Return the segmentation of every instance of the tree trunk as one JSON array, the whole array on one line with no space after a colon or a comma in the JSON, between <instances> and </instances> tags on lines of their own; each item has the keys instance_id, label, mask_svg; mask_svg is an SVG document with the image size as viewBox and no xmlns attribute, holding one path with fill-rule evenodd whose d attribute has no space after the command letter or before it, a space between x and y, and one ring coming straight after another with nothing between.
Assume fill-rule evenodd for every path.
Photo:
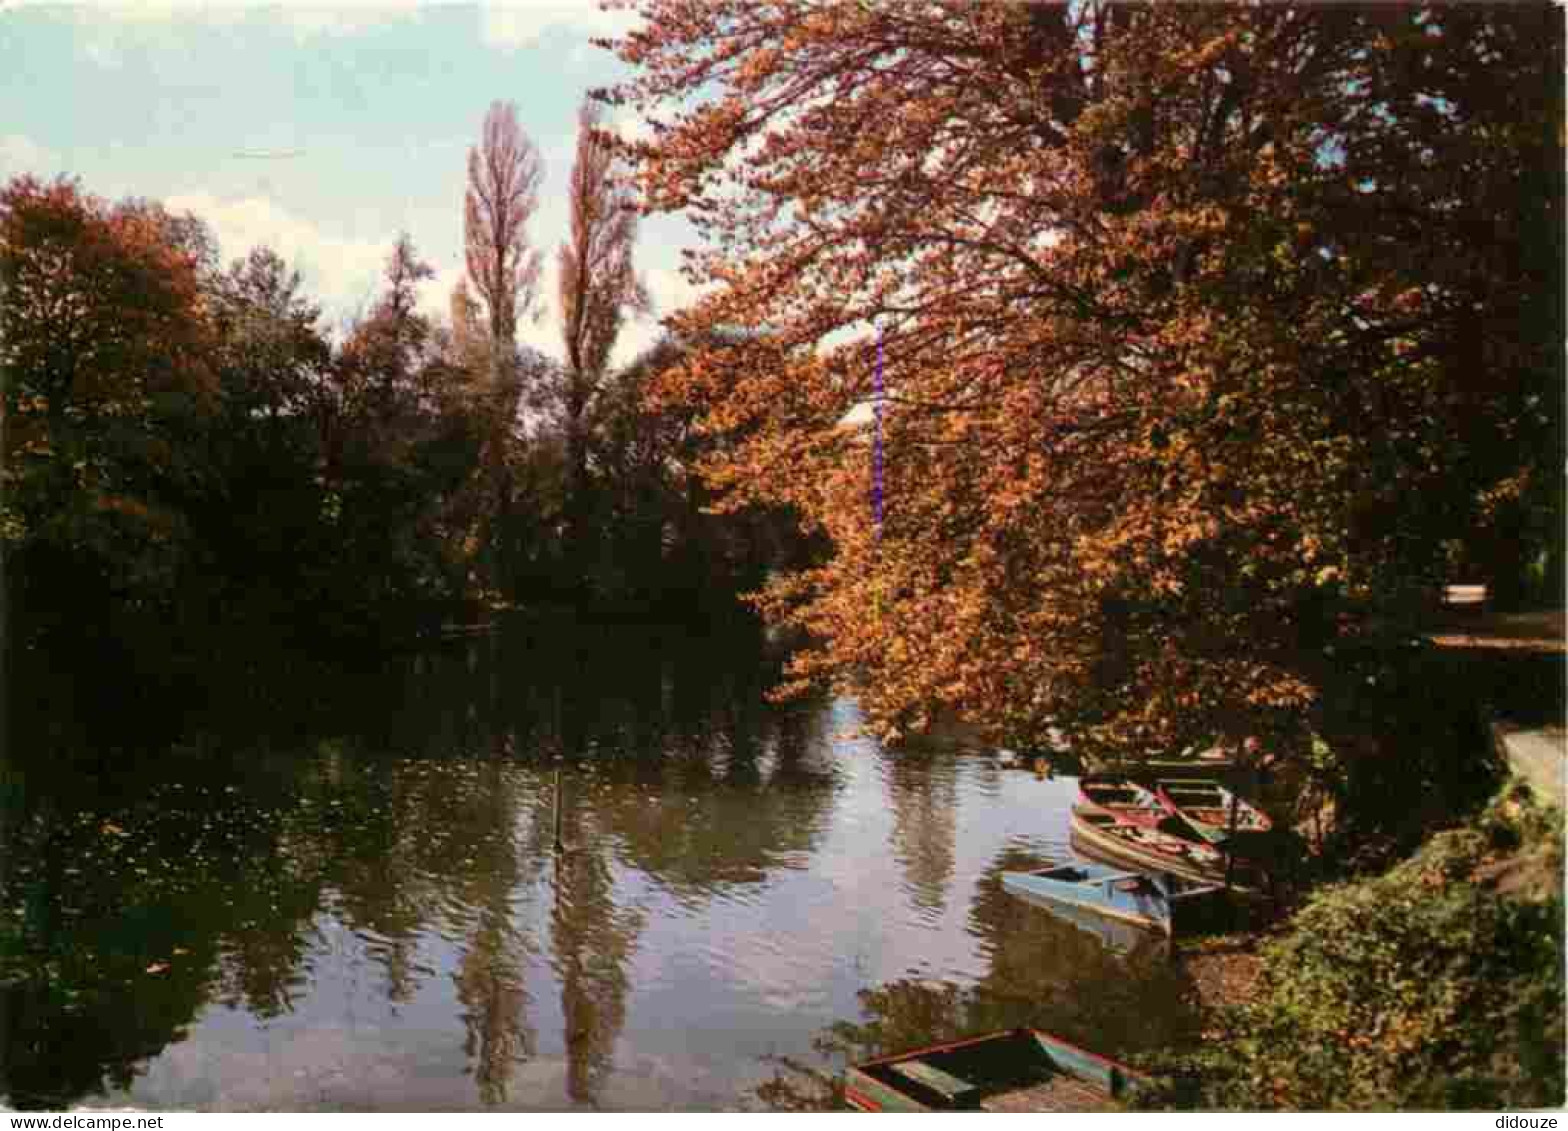
<instances>
[{"instance_id":1,"label":"tree trunk","mask_svg":"<svg viewBox=\"0 0 1568 1131\"><path fill-rule=\"evenodd\" d=\"M565 511L566 563L575 588L582 594L588 587L587 571L592 558L589 552L586 507L587 482L585 425L586 393L582 379L574 373L567 400L566 441L566 488Z\"/></svg>"}]
</instances>

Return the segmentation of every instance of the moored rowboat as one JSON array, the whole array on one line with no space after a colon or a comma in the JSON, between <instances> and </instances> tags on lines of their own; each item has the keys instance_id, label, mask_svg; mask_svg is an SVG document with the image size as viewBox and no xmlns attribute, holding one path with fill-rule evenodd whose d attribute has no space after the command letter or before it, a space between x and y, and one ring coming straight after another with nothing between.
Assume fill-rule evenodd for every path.
<instances>
[{"instance_id":1,"label":"moored rowboat","mask_svg":"<svg viewBox=\"0 0 1568 1131\"><path fill-rule=\"evenodd\" d=\"M1129 1090L1146 1082L1147 1078L1117 1062L1086 1051L1040 1030L1016 1029L935 1045L855 1064L845 1072L845 1100L861 1111L924 1112L961 1110L984 1111L1084 1111L1113 1110Z\"/></svg>"},{"instance_id":2,"label":"moored rowboat","mask_svg":"<svg viewBox=\"0 0 1568 1131\"><path fill-rule=\"evenodd\" d=\"M1089 812L1074 812L1070 818L1071 841L1075 850L1104 861L1151 872L1166 872L1198 884L1219 883L1225 879L1226 861L1221 852L1206 842L1177 835L1176 818L1168 818L1160 827L1152 828L1119 821L1112 815Z\"/></svg>"},{"instance_id":3,"label":"moored rowboat","mask_svg":"<svg viewBox=\"0 0 1568 1131\"><path fill-rule=\"evenodd\" d=\"M1268 831L1272 826L1268 816L1219 783L1210 780L1183 778L1164 778L1157 781L1155 792L1160 801L1174 813L1180 814L1206 839L1213 843L1223 842L1234 831L1240 833L1259 833Z\"/></svg>"},{"instance_id":4,"label":"moored rowboat","mask_svg":"<svg viewBox=\"0 0 1568 1131\"><path fill-rule=\"evenodd\" d=\"M1197 884L1167 873L1150 876L1086 862L1078 865L1064 865L1027 872L1004 872L1002 878L1003 889L1056 911L1063 908L1088 912L1169 936L1198 922L1222 890L1216 883Z\"/></svg>"},{"instance_id":5,"label":"moored rowboat","mask_svg":"<svg viewBox=\"0 0 1568 1131\"><path fill-rule=\"evenodd\" d=\"M1126 822L1148 827L1155 827L1171 813L1162 799L1153 792L1124 777L1091 774L1080 778L1078 797L1073 807L1073 812L1106 814Z\"/></svg>"}]
</instances>

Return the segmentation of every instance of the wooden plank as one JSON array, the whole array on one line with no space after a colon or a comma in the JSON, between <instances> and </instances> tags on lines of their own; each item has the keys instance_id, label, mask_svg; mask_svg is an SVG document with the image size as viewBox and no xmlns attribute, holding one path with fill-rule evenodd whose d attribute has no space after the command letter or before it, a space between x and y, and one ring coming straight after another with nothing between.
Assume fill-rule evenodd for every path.
<instances>
[{"instance_id":1,"label":"wooden plank","mask_svg":"<svg viewBox=\"0 0 1568 1131\"><path fill-rule=\"evenodd\" d=\"M845 1099L852 1106L862 1111L875 1112L926 1112L932 1109L894 1087L877 1080L869 1075L852 1068L846 1078Z\"/></svg>"},{"instance_id":2,"label":"wooden plank","mask_svg":"<svg viewBox=\"0 0 1568 1131\"><path fill-rule=\"evenodd\" d=\"M953 1103L976 1091L975 1086L964 1080L918 1059L894 1062L889 1067L895 1071L936 1091Z\"/></svg>"},{"instance_id":3,"label":"wooden plank","mask_svg":"<svg viewBox=\"0 0 1568 1131\"><path fill-rule=\"evenodd\" d=\"M1489 596L1489 587L1483 584L1457 584L1444 586L1442 604L1448 608L1484 608Z\"/></svg>"},{"instance_id":4,"label":"wooden plank","mask_svg":"<svg viewBox=\"0 0 1568 1131\"><path fill-rule=\"evenodd\" d=\"M990 1112L1087 1112L1113 1110L1117 1106L1105 1089L1082 1079L1063 1073L1057 1073L1047 1080L1025 1088L1013 1089L987 1097L981 1101L981 1109Z\"/></svg>"}]
</instances>

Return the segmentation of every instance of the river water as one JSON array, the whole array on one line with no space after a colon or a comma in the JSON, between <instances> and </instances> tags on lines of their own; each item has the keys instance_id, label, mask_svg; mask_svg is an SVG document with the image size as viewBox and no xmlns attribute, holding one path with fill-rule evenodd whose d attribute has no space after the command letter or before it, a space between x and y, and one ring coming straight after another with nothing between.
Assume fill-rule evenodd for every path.
<instances>
[{"instance_id":1,"label":"river water","mask_svg":"<svg viewBox=\"0 0 1568 1131\"><path fill-rule=\"evenodd\" d=\"M1151 945L1128 953L1001 891L1002 871L1070 857L1066 819L1075 781L1000 768L982 752L939 743L894 752L855 734L859 713L848 698L776 706L765 697L779 670L753 634L645 627L519 624L489 636L448 643L344 680L237 677L224 700L192 704L151 755L69 731L70 757L57 756L58 734L11 759L0 831L0 1098L16 1109L108 1104L159 1109L760 1109L817 1105L846 1059L1002 1026L1033 1023L1101 1053L1131 1056L1190 1038L1189 988Z\"/></svg>"}]
</instances>

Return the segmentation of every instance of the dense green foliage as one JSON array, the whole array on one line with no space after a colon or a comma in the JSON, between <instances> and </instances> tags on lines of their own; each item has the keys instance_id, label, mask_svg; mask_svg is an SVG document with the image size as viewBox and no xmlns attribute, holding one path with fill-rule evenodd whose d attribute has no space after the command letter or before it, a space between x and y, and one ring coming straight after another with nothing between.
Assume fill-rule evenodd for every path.
<instances>
[{"instance_id":1,"label":"dense green foliage","mask_svg":"<svg viewBox=\"0 0 1568 1131\"><path fill-rule=\"evenodd\" d=\"M715 440L644 407L645 374L682 352L668 343L622 372L606 373L599 412L588 424L586 480L577 486L594 521L567 547L564 429L554 402L559 365L519 350L513 366L530 399L498 396L484 351L418 311L419 287L432 274L405 235L390 250L381 293L367 313L334 335L288 265L264 247L222 269L202 221L135 200L113 204L86 194L73 182L16 178L0 189L0 296L3 300L4 490L0 497L0 547L5 556L6 638L14 657L46 645L56 657L119 656L128 673L174 681L215 657L251 653L257 637L332 651L398 641L493 604L549 601L667 611L712 606L763 580L762 528L709 514L692 464Z\"/></svg>"},{"instance_id":2,"label":"dense green foliage","mask_svg":"<svg viewBox=\"0 0 1568 1131\"><path fill-rule=\"evenodd\" d=\"M1418 854L1379 878L1323 889L1295 918L1286 934L1266 947L1263 975L1255 999L1216 1018L1200 1051L1172 1062L1190 1083L1155 1096L1157 1105L1255 1110L1485 1109L1558 1106L1564 1099L1564 977L1561 820L1557 811L1535 808L1525 793L1509 789L1470 824L1435 836Z\"/></svg>"}]
</instances>

